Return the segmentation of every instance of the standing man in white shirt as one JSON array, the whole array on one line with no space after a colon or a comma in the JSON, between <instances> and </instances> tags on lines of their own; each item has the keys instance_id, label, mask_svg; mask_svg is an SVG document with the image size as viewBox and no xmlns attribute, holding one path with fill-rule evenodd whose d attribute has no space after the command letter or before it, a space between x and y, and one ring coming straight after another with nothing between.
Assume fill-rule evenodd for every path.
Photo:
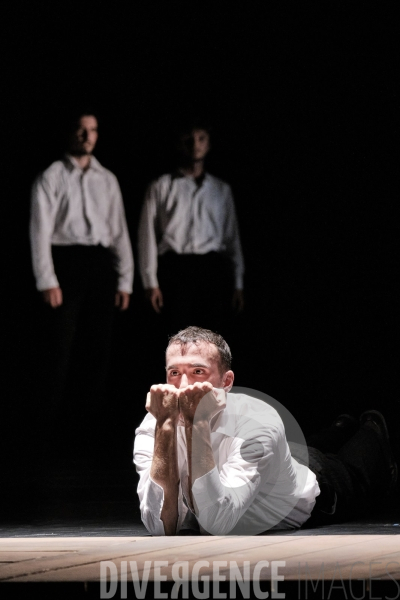
<instances>
[{"instance_id":1,"label":"standing man in white shirt","mask_svg":"<svg viewBox=\"0 0 400 600\"><path fill-rule=\"evenodd\" d=\"M71 124L68 143L68 153L38 176L32 190L30 233L33 267L37 288L52 312L53 328L55 335L51 348L54 359L52 384L49 385L53 414L65 400L65 392L72 355L77 352L77 340L81 355L81 396L89 412L103 395L111 340L113 316L116 307L123 311L128 308L132 289L134 264L121 193L116 177L101 165L93 155L98 137L98 120L92 113L82 113Z\"/></svg>"},{"instance_id":2,"label":"standing man in white shirt","mask_svg":"<svg viewBox=\"0 0 400 600\"><path fill-rule=\"evenodd\" d=\"M273 528L288 529L299 527L308 521L315 524L333 522L358 515L369 503L379 505L396 482L397 468L391 453L385 421L378 411L368 411L361 415L358 432L350 428L345 440L342 432L343 419L332 425L328 434L333 437L337 428L344 444L334 453L326 454L315 447L288 444L283 423L277 411L270 405L246 394L230 393L234 380L230 350L224 339L213 332L196 327L189 327L171 338L166 353L167 384L152 385L147 397L146 407L148 414L136 431L134 459L140 478L138 489L142 519L149 532L154 535L174 535L182 529L196 529L214 535L254 535Z\"/></svg>"},{"instance_id":3,"label":"standing man in white shirt","mask_svg":"<svg viewBox=\"0 0 400 600\"><path fill-rule=\"evenodd\" d=\"M180 165L175 173L163 175L148 187L139 225L139 266L143 284L152 307L156 313L164 313L169 332L188 326L192 322L221 331L221 324L232 310L239 312L243 309L243 284L244 264L238 226L232 193L229 185L205 171L204 163L210 148L210 130L203 125L194 123L180 133L179 142ZM210 285L199 294L195 273L201 276L205 271Z\"/></svg>"}]
</instances>

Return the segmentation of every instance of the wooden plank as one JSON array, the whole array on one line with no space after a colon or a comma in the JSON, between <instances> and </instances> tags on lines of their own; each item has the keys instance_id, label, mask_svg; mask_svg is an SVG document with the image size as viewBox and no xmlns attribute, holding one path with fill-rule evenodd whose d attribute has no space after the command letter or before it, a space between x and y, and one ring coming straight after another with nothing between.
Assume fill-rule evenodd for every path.
<instances>
[{"instance_id":1,"label":"wooden plank","mask_svg":"<svg viewBox=\"0 0 400 600\"><path fill-rule=\"evenodd\" d=\"M127 560L134 560L145 552L160 552L164 556L171 553L171 547L180 546L183 539L188 540L184 547L192 545L196 547L210 545L209 538L202 538L199 545L199 538L171 538L167 537L151 539L133 538L124 539L125 538L95 538L101 542L93 545L93 537L88 545L86 542L87 538L75 538L74 543L69 545L74 551L68 554L61 550L59 541L46 539L42 540L42 545L38 539L33 543L29 539L29 546L33 552L41 553L44 544L48 549L58 545L59 551L27 562L18 561L8 562L9 550L3 551L3 546L0 540L0 563L0 581L15 579L21 576L33 576L38 573L43 573L62 570L66 566L85 564L93 562L98 565L101 561L122 559ZM15 551L18 545L12 544Z\"/></svg>"},{"instance_id":2,"label":"wooden plank","mask_svg":"<svg viewBox=\"0 0 400 600\"><path fill-rule=\"evenodd\" d=\"M220 574L229 576L229 561L235 561L240 569L245 561L250 561L252 571L257 561L286 561L286 566L280 570L287 580L330 578L354 579L373 577L387 578L400 576L400 536L365 536L361 535L339 536L327 536L221 537L104 538L0 539L0 580L5 581L98 581L100 576L100 561L113 561L120 575L122 562L127 561L129 570L129 561L136 561L139 579L143 578L144 561L162 561L168 561L168 566L161 570L172 581L172 565L179 561L188 561L189 574L198 560L209 561L210 567L202 569L202 574L212 575L213 561L227 561L228 565L220 568ZM268 570L264 569L262 576L268 578ZM150 581L154 576L153 567L150 573Z\"/></svg>"}]
</instances>

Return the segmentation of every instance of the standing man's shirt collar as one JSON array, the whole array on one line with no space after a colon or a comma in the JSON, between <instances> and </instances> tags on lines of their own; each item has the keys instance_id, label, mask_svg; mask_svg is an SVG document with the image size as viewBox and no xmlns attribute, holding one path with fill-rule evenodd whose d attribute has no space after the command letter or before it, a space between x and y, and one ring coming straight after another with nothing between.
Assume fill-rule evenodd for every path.
<instances>
[{"instance_id":1,"label":"standing man's shirt collar","mask_svg":"<svg viewBox=\"0 0 400 600\"><path fill-rule=\"evenodd\" d=\"M192 181L197 184L198 187L201 187L202 185L209 177L208 173L205 170L200 177L196 178L191 175L186 174L180 169L176 170L173 174L172 172L171 179L186 178Z\"/></svg>"},{"instance_id":2,"label":"standing man's shirt collar","mask_svg":"<svg viewBox=\"0 0 400 600\"><path fill-rule=\"evenodd\" d=\"M71 155L67 153L65 155L65 161L67 168L70 168L71 170L75 169L82 170L75 158ZM96 171L102 172L104 169L97 159L92 155L90 159L90 163L88 169L86 170L92 169Z\"/></svg>"}]
</instances>

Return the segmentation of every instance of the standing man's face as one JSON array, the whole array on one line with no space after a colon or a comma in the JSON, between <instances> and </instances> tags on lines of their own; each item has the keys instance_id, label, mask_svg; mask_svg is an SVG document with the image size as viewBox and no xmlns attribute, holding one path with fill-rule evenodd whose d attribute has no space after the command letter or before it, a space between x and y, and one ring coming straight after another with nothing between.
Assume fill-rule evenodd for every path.
<instances>
[{"instance_id":1,"label":"standing man's face","mask_svg":"<svg viewBox=\"0 0 400 600\"><path fill-rule=\"evenodd\" d=\"M78 156L91 155L95 147L98 137L98 126L97 119L93 116L84 116L79 119L77 128L71 137L70 151L73 156Z\"/></svg>"},{"instance_id":2,"label":"standing man's face","mask_svg":"<svg viewBox=\"0 0 400 600\"><path fill-rule=\"evenodd\" d=\"M210 149L210 137L207 131L200 129L195 129L189 134L185 135L181 137L181 147L184 155L194 161L199 161L204 160Z\"/></svg>"}]
</instances>

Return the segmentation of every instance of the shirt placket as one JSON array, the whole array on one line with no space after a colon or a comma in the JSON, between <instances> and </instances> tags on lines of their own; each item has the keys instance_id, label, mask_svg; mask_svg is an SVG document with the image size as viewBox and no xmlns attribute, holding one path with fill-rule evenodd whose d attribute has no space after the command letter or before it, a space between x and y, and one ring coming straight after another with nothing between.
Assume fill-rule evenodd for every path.
<instances>
[{"instance_id":1,"label":"shirt placket","mask_svg":"<svg viewBox=\"0 0 400 600\"><path fill-rule=\"evenodd\" d=\"M83 216L87 231L87 235L90 236L92 232L92 224L89 216L88 209L88 203L86 189L86 180L85 173L81 173L80 178L80 184L82 203L82 208Z\"/></svg>"},{"instance_id":2,"label":"shirt placket","mask_svg":"<svg viewBox=\"0 0 400 600\"><path fill-rule=\"evenodd\" d=\"M193 190L191 194L189 210L189 219L187 231L187 238L185 246L186 252L190 253L194 253L196 248L196 240L195 223L196 219L195 218L198 200L199 188L195 185Z\"/></svg>"}]
</instances>

